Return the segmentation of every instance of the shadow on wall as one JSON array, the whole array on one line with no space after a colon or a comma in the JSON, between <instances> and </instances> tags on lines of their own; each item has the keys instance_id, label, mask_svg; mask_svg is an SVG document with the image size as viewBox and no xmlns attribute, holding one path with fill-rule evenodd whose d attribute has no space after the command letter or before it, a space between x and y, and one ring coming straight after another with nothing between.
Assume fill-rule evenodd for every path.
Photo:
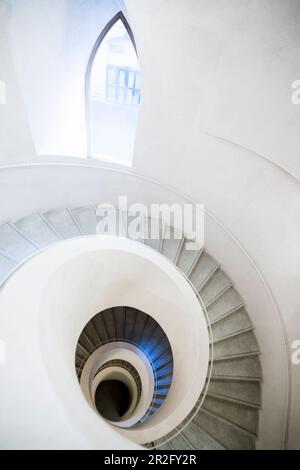
<instances>
[{"instance_id":1,"label":"shadow on wall","mask_svg":"<svg viewBox=\"0 0 300 470\"><path fill-rule=\"evenodd\" d=\"M21 89L32 135L37 154L52 155L68 155L86 158L85 84L85 74L91 52L96 41L104 27L117 12L122 11L127 15L123 0L87 0L83 2L79 0L69 0L62 2L31 0L24 2L12 0L9 17L9 29L12 53L14 58L17 78ZM28 60L28 51L30 51L30 60Z\"/></svg>"}]
</instances>

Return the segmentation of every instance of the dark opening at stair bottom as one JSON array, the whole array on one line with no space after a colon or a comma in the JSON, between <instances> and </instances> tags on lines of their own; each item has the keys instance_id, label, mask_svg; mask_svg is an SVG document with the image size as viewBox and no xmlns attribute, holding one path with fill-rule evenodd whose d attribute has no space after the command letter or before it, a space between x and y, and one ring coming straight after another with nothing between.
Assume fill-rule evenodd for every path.
<instances>
[{"instance_id":1,"label":"dark opening at stair bottom","mask_svg":"<svg viewBox=\"0 0 300 470\"><path fill-rule=\"evenodd\" d=\"M102 417L108 420L116 422L120 420L122 417L128 410L130 406L131 400L130 392L127 386L122 382L118 380L107 380L100 383L96 389L95 398L95 404L98 411Z\"/></svg>"}]
</instances>

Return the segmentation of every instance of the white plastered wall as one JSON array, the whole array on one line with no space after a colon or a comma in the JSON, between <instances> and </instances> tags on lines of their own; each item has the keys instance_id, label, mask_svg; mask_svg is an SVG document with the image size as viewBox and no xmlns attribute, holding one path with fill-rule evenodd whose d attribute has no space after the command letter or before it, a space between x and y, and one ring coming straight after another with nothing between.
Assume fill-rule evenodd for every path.
<instances>
[{"instance_id":1,"label":"white plastered wall","mask_svg":"<svg viewBox=\"0 0 300 470\"><path fill-rule=\"evenodd\" d=\"M4 92L0 98L0 164L4 161L21 160L31 159L34 154L34 147L27 118L26 110L24 105L18 80L15 70L10 45L7 18L7 2L1 1L0 4L0 79Z\"/></svg>"}]
</instances>

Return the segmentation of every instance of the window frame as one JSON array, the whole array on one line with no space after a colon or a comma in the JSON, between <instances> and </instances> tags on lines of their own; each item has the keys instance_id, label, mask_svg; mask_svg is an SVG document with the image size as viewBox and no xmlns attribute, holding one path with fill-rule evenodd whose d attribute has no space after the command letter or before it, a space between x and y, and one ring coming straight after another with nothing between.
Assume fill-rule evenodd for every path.
<instances>
[{"instance_id":1,"label":"window frame","mask_svg":"<svg viewBox=\"0 0 300 470\"><path fill-rule=\"evenodd\" d=\"M90 87L91 76L93 64L98 50L107 34L114 25L120 20L121 20L123 24L126 29L135 50L138 59L138 54L136 45L133 33L131 28L123 12L119 11L106 25L101 32L94 45L91 53L89 59L86 70L85 79L85 101L86 123L86 151L88 159L96 159L92 153L92 140L91 136L92 132L91 119L91 100L89 91ZM109 163L105 160L101 160L97 158L99 160L103 163ZM117 165L123 166L121 163Z\"/></svg>"}]
</instances>

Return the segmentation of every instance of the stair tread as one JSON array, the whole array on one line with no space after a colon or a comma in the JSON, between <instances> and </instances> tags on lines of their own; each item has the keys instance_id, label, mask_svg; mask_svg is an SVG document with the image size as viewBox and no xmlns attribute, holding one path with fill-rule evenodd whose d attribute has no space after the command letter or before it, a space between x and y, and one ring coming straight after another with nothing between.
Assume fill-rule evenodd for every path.
<instances>
[{"instance_id":1,"label":"stair tread","mask_svg":"<svg viewBox=\"0 0 300 470\"><path fill-rule=\"evenodd\" d=\"M223 375L211 375L211 380L219 381L223 381L242 382L258 382L258 384L261 380L261 377L240 376Z\"/></svg>"},{"instance_id":2,"label":"stair tread","mask_svg":"<svg viewBox=\"0 0 300 470\"><path fill-rule=\"evenodd\" d=\"M249 327L247 328L235 331L232 333L222 337L218 339L215 339L215 336L213 335L214 340L213 341L214 344L220 343L246 334L247 333L252 333L253 331L253 327Z\"/></svg>"},{"instance_id":3,"label":"stair tread","mask_svg":"<svg viewBox=\"0 0 300 470\"><path fill-rule=\"evenodd\" d=\"M244 305L243 301L241 297L232 285L231 287L224 292L220 298L207 307L207 311L211 322L213 323L218 320L234 311Z\"/></svg>"},{"instance_id":4,"label":"stair tread","mask_svg":"<svg viewBox=\"0 0 300 470\"><path fill-rule=\"evenodd\" d=\"M193 268L200 256L201 256L202 250L188 250L187 247L187 240L185 239L181 248L181 250L179 256L177 260L177 266L185 275L189 275L189 274Z\"/></svg>"},{"instance_id":5,"label":"stair tread","mask_svg":"<svg viewBox=\"0 0 300 470\"><path fill-rule=\"evenodd\" d=\"M194 450L224 450L224 447L215 439L204 430L194 421L192 421L183 429L182 433L191 444Z\"/></svg>"},{"instance_id":6,"label":"stair tread","mask_svg":"<svg viewBox=\"0 0 300 470\"><path fill-rule=\"evenodd\" d=\"M232 450L254 450L255 446L256 436L242 429L228 421L206 410L201 410L195 418L197 424L206 431L209 435L214 437L219 442L227 449Z\"/></svg>"},{"instance_id":7,"label":"stair tread","mask_svg":"<svg viewBox=\"0 0 300 470\"><path fill-rule=\"evenodd\" d=\"M1 252L6 255L13 259L17 262L21 262L27 258L31 256L38 251L38 249L9 224L5 224L0 227L0 248Z\"/></svg>"},{"instance_id":8,"label":"stair tread","mask_svg":"<svg viewBox=\"0 0 300 470\"><path fill-rule=\"evenodd\" d=\"M257 341L252 329L245 331L232 335L226 337L214 342L213 348L214 360L218 360L219 358L228 357L247 355L248 356L254 353L259 355L259 349Z\"/></svg>"},{"instance_id":9,"label":"stair tread","mask_svg":"<svg viewBox=\"0 0 300 470\"><path fill-rule=\"evenodd\" d=\"M248 381L255 377L261 380L262 374L261 366L259 359L259 353L252 353L247 355L238 355L222 357L218 358L214 360L213 365L212 373L213 377L218 376L223 376L242 377L247 377Z\"/></svg>"},{"instance_id":10,"label":"stair tread","mask_svg":"<svg viewBox=\"0 0 300 470\"><path fill-rule=\"evenodd\" d=\"M183 450L193 450L193 448L184 438L181 434L180 434L170 439L170 444L173 448L173 449L178 451Z\"/></svg>"},{"instance_id":11,"label":"stair tread","mask_svg":"<svg viewBox=\"0 0 300 470\"><path fill-rule=\"evenodd\" d=\"M233 378L217 378L213 377L210 381L207 394L226 399L248 404L259 408L261 407L261 389L260 380L256 379L252 380L248 378L247 379Z\"/></svg>"},{"instance_id":12,"label":"stair tread","mask_svg":"<svg viewBox=\"0 0 300 470\"><path fill-rule=\"evenodd\" d=\"M44 248L60 240L39 214L33 214L15 222L15 226L31 241L41 248Z\"/></svg>"},{"instance_id":13,"label":"stair tread","mask_svg":"<svg viewBox=\"0 0 300 470\"><path fill-rule=\"evenodd\" d=\"M64 239L73 238L81 235L81 232L79 231L77 226L69 212L67 208L62 208L58 209L52 210L43 214L44 216L50 223L54 228Z\"/></svg>"},{"instance_id":14,"label":"stair tread","mask_svg":"<svg viewBox=\"0 0 300 470\"><path fill-rule=\"evenodd\" d=\"M207 308L218 299L232 286L232 282L219 267L206 284L200 289L199 293L203 301Z\"/></svg>"},{"instance_id":15,"label":"stair tread","mask_svg":"<svg viewBox=\"0 0 300 470\"><path fill-rule=\"evenodd\" d=\"M192 283L197 290L201 290L210 278L219 267L218 263L209 255L203 250L200 257L197 261L190 275L190 279Z\"/></svg>"},{"instance_id":16,"label":"stair tread","mask_svg":"<svg viewBox=\"0 0 300 470\"><path fill-rule=\"evenodd\" d=\"M164 235L162 245L162 254L164 254L168 259L174 263L176 262L176 259L184 240L181 234L172 228L173 227L166 226L164 230ZM178 238L175 237L180 237Z\"/></svg>"},{"instance_id":17,"label":"stair tread","mask_svg":"<svg viewBox=\"0 0 300 470\"><path fill-rule=\"evenodd\" d=\"M96 211L95 207L91 206L79 206L81 207L72 208L71 212L75 218L80 227L82 233L88 235L93 235L97 234L98 220L96 215Z\"/></svg>"},{"instance_id":18,"label":"stair tread","mask_svg":"<svg viewBox=\"0 0 300 470\"><path fill-rule=\"evenodd\" d=\"M256 438L256 434L252 432L247 430L227 419L216 413L206 409L202 408L201 407L200 413L204 413L222 422L231 427L237 431L241 433L250 436L248 437Z\"/></svg>"},{"instance_id":19,"label":"stair tread","mask_svg":"<svg viewBox=\"0 0 300 470\"><path fill-rule=\"evenodd\" d=\"M238 405L247 407L255 409L260 409L260 404L254 402L233 398L229 396L216 393L215 393L208 391L206 395L216 399L222 400L237 404Z\"/></svg>"}]
</instances>

